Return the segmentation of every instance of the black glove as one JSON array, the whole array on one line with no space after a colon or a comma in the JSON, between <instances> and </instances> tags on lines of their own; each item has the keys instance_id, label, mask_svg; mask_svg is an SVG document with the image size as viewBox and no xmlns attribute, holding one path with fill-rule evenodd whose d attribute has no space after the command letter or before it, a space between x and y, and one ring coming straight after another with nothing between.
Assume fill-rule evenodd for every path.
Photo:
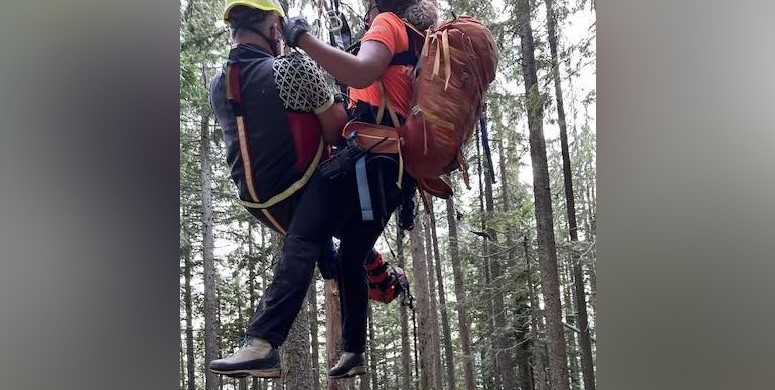
<instances>
[{"instance_id":1,"label":"black glove","mask_svg":"<svg viewBox=\"0 0 775 390\"><path fill-rule=\"evenodd\" d=\"M296 16L288 19L287 23L284 24L283 29L283 35L286 42L290 47L295 47L298 45L298 41L301 34L310 30L310 26L306 20L303 16Z\"/></svg>"}]
</instances>

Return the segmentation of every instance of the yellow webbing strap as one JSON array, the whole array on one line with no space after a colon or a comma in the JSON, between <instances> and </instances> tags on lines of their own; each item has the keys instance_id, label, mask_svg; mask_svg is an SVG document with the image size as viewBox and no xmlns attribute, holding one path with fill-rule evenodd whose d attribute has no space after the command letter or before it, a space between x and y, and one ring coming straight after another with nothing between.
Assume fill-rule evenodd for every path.
<instances>
[{"instance_id":1,"label":"yellow webbing strap","mask_svg":"<svg viewBox=\"0 0 775 390\"><path fill-rule=\"evenodd\" d=\"M423 204L425 209L426 214L430 214L431 212L431 207L428 200L426 191L422 189L422 185L418 185L417 188L418 192L420 195Z\"/></svg>"},{"instance_id":2,"label":"yellow webbing strap","mask_svg":"<svg viewBox=\"0 0 775 390\"><path fill-rule=\"evenodd\" d=\"M265 216L274 226L282 235L286 235L287 233L285 229L278 223L267 209L261 209L261 211Z\"/></svg>"},{"instance_id":3,"label":"yellow webbing strap","mask_svg":"<svg viewBox=\"0 0 775 390\"><path fill-rule=\"evenodd\" d=\"M396 184L398 189L402 188L401 182L402 183L404 167L401 149L399 146L398 150L399 162L399 169L398 176Z\"/></svg>"},{"instance_id":4,"label":"yellow webbing strap","mask_svg":"<svg viewBox=\"0 0 775 390\"><path fill-rule=\"evenodd\" d=\"M268 208L286 199L304 186L312 175L319 163L324 149L324 143L321 138L315 157L301 178L295 182L285 190L262 203L252 202L241 200L242 204L247 207L261 209Z\"/></svg>"},{"instance_id":5,"label":"yellow webbing strap","mask_svg":"<svg viewBox=\"0 0 775 390\"><path fill-rule=\"evenodd\" d=\"M432 35L432 31L427 31L425 37L425 41L423 45L423 48L421 52L421 56L427 56L428 54L428 49L431 39Z\"/></svg>"},{"instance_id":6,"label":"yellow webbing strap","mask_svg":"<svg viewBox=\"0 0 775 390\"><path fill-rule=\"evenodd\" d=\"M381 122L385 107L386 107L391 117L393 124L396 129L400 128L400 122L393 108L389 97L386 92L381 79L377 81L382 98L377 117L377 123L381 123ZM399 189L402 189L401 182L402 184L404 166L401 148L399 143L398 151L399 163L399 170L396 184Z\"/></svg>"},{"instance_id":7,"label":"yellow webbing strap","mask_svg":"<svg viewBox=\"0 0 775 390\"><path fill-rule=\"evenodd\" d=\"M446 120L442 119L442 118L427 111L422 110L425 119L438 126L454 130L455 128L455 124Z\"/></svg>"},{"instance_id":8,"label":"yellow webbing strap","mask_svg":"<svg viewBox=\"0 0 775 390\"><path fill-rule=\"evenodd\" d=\"M440 58L441 52L442 50L440 46L441 44L438 39L434 39L437 45L434 59L433 76L434 77L438 76L440 65Z\"/></svg>"},{"instance_id":9,"label":"yellow webbing strap","mask_svg":"<svg viewBox=\"0 0 775 390\"><path fill-rule=\"evenodd\" d=\"M258 196L253 178L253 174L249 152L249 149L247 137L247 132L243 116L238 116L236 117L238 132L238 136L240 147L240 151L243 164L244 174L247 182L246 185L252 200L258 201Z\"/></svg>"},{"instance_id":10,"label":"yellow webbing strap","mask_svg":"<svg viewBox=\"0 0 775 390\"><path fill-rule=\"evenodd\" d=\"M357 140L360 145L374 153L382 154L385 153L398 153L400 146L400 137L396 128L385 126L381 126L363 122L349 122L357 125L353 131L357 131Z\"/></svg>"},{"instance_id":11,"label":"yellow webbing strap","mask_svg":"<svg viewBox=\"0 0 775 390\"><path fill-rule=\"evenodd\" d=\"M386 92L383 84L381 78L377 81L380 92L382 95L382 101L380 107L384 114L384 108L386 107L388 111L391 118L392 123L395 128L400 128L400 122L394 110L390 99ZM376 123L381 123L381 116L378 111L378 122Z\"/></svg>"},{"instance_id":12,"label":"yellow webbing strap","mask_svg":"<svg viewBox=\"0 0 775 390\"><path fill-rule=\"evenodd\" d=\"M448 30L444 30L442 34L442 47L444 56L446 76L445 86L444 90L446 91L451 75L451 63L449 41L448 34Z\"/></svg>"}]
</instances>

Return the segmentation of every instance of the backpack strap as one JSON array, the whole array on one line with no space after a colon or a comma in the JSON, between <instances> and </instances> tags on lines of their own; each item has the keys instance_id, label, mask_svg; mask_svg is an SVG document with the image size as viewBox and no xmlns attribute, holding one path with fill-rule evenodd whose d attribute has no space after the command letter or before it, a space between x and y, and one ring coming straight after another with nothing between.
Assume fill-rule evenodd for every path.
<instances>
[{"instance_id":1,"label":"backpack strap","mask_svg":"<svg viewBox=\"0 0 775 390\"><path fill-rule=\"evenodd\" d=\"M378 154L389 154L398 153L400 146L400 139L397 130L393 127L352 120L345 125L342 133L345 138L355 132L355 138L358 144L371 153Z\"/></svg>"},{"instance_id":2,"label":"backpack strap","mask_svg":"<svg viewBox=\"0 0 775 390\"><path fill-rule=\"evenodd\" d=\"M376 81L377 83L382 97L377 116L377 123L380 123L384 114L385 107L387 108L394 126L397 130L400 138L400 130L401 125L393 107L390 99L384 88L381 78ZM396 183L397 187L401 190L401 184L403 180L403 173L404 167L402 154L400 145L399 143L398 154L399 160L398 175Z\"/></svg>"},{"instance_id":3,"label":"backpack strap","mask_svg":"<svg viewBox=\"0 0 775 390\"><path fill-rule=\"evenodd\" d=\"M376 81L380 93L382 97L378 111L376 117L376 123L381 123L384 115L385 110L387 109L394 127L397 128L401 127L401 124L395 111L392 104L391 100L387 94L385 90L384 85L381 78Z\"/></svg>"},{"instance_id":4,"label":"backpack strap","mask_svg":"<svg viewBox=\"0 0 775 390\"><path fill-rule=\"evenodd\" d=\"M403 52L395 54L392 58L388 66L401 65L415 65L419 59L418 52L413 34L419 38L424 35L418 31L405 20L401 19L405 26L408 40L408 49Z\"/></svg>"}]
</instances>

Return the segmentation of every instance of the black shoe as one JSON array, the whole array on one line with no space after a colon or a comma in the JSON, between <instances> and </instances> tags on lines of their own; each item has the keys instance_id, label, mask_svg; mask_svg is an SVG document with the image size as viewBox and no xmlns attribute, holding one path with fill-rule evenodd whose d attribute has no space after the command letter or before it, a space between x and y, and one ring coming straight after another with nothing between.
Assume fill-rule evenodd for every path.
<instances>
[{"instance_id":1,"label":"black shoe","mask_svg":"<svg viewBox=\"0 0 775 390\"><path fill-rule=\"evenodd\" d=\"M263 339L253 338L248 340L237 352L225 358L214 360L209 364L209 368L212 372L238 378L245 377L249 375L256 377L267 378L277 378L281 376L281 366L279 353L276 349L272 348L270 344Z\"/></svg>"},{"instance_id":2,"label":"black shoe","mask_svg":"<svg viewBox=\"0 0 775 390\"><path fill-rule=\"evenodd\" d=\"M363 353L357 354L348 352L344 352L341 357L338 363L329 371L328 376L333 379L348 378L367 373L367 368L365 362L365 357Z\"/></svg>"}]
</instances>

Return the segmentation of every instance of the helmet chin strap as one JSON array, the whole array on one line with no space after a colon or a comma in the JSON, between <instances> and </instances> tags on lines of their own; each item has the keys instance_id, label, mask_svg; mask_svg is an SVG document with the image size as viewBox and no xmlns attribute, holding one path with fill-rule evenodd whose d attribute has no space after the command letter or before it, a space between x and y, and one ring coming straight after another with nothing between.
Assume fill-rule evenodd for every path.
<instances>
[{"instance_id":1,"label":"helmet chin strap","mask_svg":"<svg viewBox=\"0 0 775 390\"><path fill-rule=\"evenodd\" d=\"M278 56L280 54L279 45L279 40L275 39L271 39L268 37L261 31L255 28L248 26L244 27L244 28L262 37L269 44L271 49L274 56Z\"/></svg>"}]
</instances>

